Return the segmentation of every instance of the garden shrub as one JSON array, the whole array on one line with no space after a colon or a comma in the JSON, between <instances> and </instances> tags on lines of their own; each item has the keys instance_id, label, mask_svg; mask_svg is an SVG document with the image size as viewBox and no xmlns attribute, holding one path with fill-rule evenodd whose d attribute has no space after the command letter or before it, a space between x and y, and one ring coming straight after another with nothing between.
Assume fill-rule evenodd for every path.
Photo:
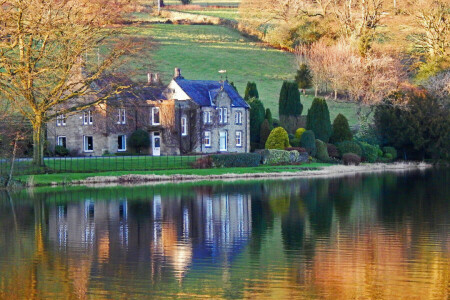
<instances>
[{"instance_id":1,"label":"garden shrub","mask_svg":"<svg viewBox=\"0 0 450 300\"><path fill-rule=\"evenodd\" d=\"M327 144L327 150L329 157L336 158L340 157L338 148L335 145L331 144Z\"/></svg>"},{"instance_id":2,"label":"garden shrub","mask_svg":"<svg viewBox=\"0 0 450 300\"><path fill-rule=\"evenodd\" d=\"M290 147L288 134L285 129L281 127L276 127L278 128L273 129L267 139L265 146L266 149L276 149L283 150L288 147Z\"/></svg>"},{"instance_id":3,"label":"garden shrub","mask_svg":"<svg viewBox=\"0 0 450 300\"><path fill-rule=\"evenodd\" d=\"M137 153L140 153L141 149L144 148L148 148L150 145L150 139L149 134L145 130L139 129L132 133L128 140L128 143L131 148L135 149Z\"/></svg>"},{"instance_id":4,"label":"garden shrub","mask_svg":"<svg viewBox=\"0 0 450 300\"><path fill-rule=\"evenodd\" d=\"M293 147L300 147L300 139L298 138L292 138L294 139L290 139L290 145Z\"/></svg>"},{"instance_id":5,"label":"garden shrub","mask_svg":"<svg viewBox=\"0 0 450 300\"><path fill-rule=\"evenodd\" d=\"M332 134L329 140L333 143L339 143L345 141L351 141L353 138L353 136L349 126L347 118L343 115L339 113L333 122L332 128Z\"/></svg>"},{"instance_id":6,"label":"garden shrub","mask_svg":"<svg viewBox=\"0 0 450 300\"><path fill-rule=\"evenodd\" d=\"M265 146L265 144L270 134L272 129L271 129L269 121L266 118L261 125L260 130L260 140L261 144L260 148L264 148Z\"/></svg>"},{"instance_id":7,"label":"garden shrub","mask_svg":"<svg viewBox=\"0 0 450 300\"><path fill-rule=\"evenodd\" d=\"M339 151L340 156L343 157L344 154L348 153L352 153L356 154L360 157L362 155L362 151L361 148L357 142L353 141L345 141L336 145Z\"/></svg>"},{"instance_id":8,"label":"garden shrub","mask_svg":"<svg viewBox=\"0 0 450 300\"><path fill-rule=\"evenodd\" d=\"M261 142L260 138L260 134L261 126L265 119L265 109L263 104L259 99L255 98L251 98L248 102L250 106L250 142L259 144Z\"/></svg>"},{"instance_id":9,"label":"garden shrub","mask_svg":"<svg viewBox=\"0 0 450 300\"><path fill-rule=\"evenodd\" d=\"M55 148L55 154L58 156L68 156L69 154L70 153L68 149L63 146L59 145L56 145Z\"/></svg>"},{"instance_id":10,"label":"garden shrub","mask_svg":"<svg viewBox=\"0 0 450 300\"><path fill-rule=\"evenodd\" d=\"M311 130L315 133L315 137L327 143L329 139L332 134L332 128L330 118L329 110L325 99L319 98L315 98L313 101L311 106L308 111L307 116L307 120L306 129Z\"/></svg>"},{"instance_id":11,"label":"garden shrub","mask_svg":"<svg viewBox=\"0 0 450 300\"><path fill-rule=\"evenodd\" d=\"M213 166L213 162L211 156L205 156L199 158L191 164L192 168L197 169L203 169L212 168Z\"/></svg>"},{"instance_id":12,"label":"garden shrub","mask_svg":"<svg viewBox=\"0 0 450 300\"><path fill-rule=\"evenodd\" d=\"M383 147L384 156L387 157L387 154L390 154L391 156L390 160L391 159L393 160L397 159L398 155L397 154L397 150L393 147Z\"/></svg>"},{"instance_id":13,"label":"garden shrub","mask_svg":"<svg viewBox=\"0 0 450 300\"><path fill-rule=\"evenodd\" d=\"M315 140L317 152L316 155L317 159L322 160L320 161L326 162L330 160L330 157L329 157L326 144L322 141L318 139Z\"/></svg>"},{"instance_id":14,"label":"garden shrub","mask_svg":"<svg viewBox=\"0 0 450 300\"><path fill-rule=\"evenodd\" d=\"M310 130L306 130L302 135L300 142L300 146L306 149L311 156L315 156L316 155L316 151L315 136L314 132Z\"/></svg>"},{"instance_id":15,"label":"garden shrub","mask_svg":"<svg viewBox=\"0 0 450 300\"><path fill-rule=\"evenodd\" d=\"M298 128L295 132L295 138L296 138L300 139L302 135L306 130L305 128Z\"/></svg>"},{"instance_id":16,"label":"garden shrub","mask_svg":"<svg viewBox=\"0 0 450 300\"><path fill-rule=\"evenodd\" d=\"M289 140L296 138L295 137L295 135L290 133L288 133L288 136Z\"/></svg>"},{"instance_id":17,"label":"garden shrub","mask_svg":"<svg viewBox=\"0 0 450 300\"><path fill-rule=\"evenodd\" d=\"M210 156L212 160L212 165L215 167L255 167L260 165L262 158L261 154L257 153L233 153L231 154L215 154Z\"/></svg>"},{"instance_id":18,"label":"garden shrub","mask_svg":"<svg viewBox=\"0 0 450 300\"><path fill-rule=\"evenodd\" d=\"M299 152L295 150L291 151L280 150L274 149L269 150L265 150L261 151L262 158L263 164L273 165L292 164L300 163L308 161L308 152Z\"/></svg>"},{"instance_id":19,"label":"garden shrub","mask_svg":"<svg viewBox=\"0 0 450 300\"><path fill-rule=\"evenodd\" d=\"M361 160L360 156L354 153L345 153L342 158L344 165L359 165L361 161Z\"/></svg>"},{"instance_id":20,"label":"garden shrub","mask_svg":"<svg viewBox=\"0 0 450 300\"><path fill-rule=\"evenodd\" d=\"M379 146L377 145L378 146L371 145L365 142L360 142L359 144L361 148L362 152L362 159L368 162L373 163L377 161L379 150Z\"/></svg>"},{"instance_id":21,"label":"garden shrub","mask_svg":"<svg viewBox=\"0 0 450 300\"><path fill-rule=\"evenodd\" d=\"M304 148L300 147L296 147L292 146L293 147L289 147L284 150L289 151L299 151L297 152L302 153L306 152L307 154L307 150Z\"/></svg>"}]
</instances>

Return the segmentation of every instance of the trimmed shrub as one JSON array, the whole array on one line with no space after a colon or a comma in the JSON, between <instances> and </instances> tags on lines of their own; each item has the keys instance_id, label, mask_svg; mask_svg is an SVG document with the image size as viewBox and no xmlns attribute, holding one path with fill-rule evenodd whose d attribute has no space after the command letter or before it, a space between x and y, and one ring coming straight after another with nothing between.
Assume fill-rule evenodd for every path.
<instances>
[{"instance_id":1,"label":"trimmed shrub","mask_svg":"<svg viewBox=\"0 0 450 300\"><path fill-rule=\"evenodd\" d=\"M306 149L311 156L315 156L316 155L316 151L315 136L314 132L310 130L308 130L304 132L300 140L300 146Z\"/></svg>"},{"instance_id":2,"label":"trimmed shrub","mask_svg":"<svg viewBox=\"0 0 450 300\"><path fill-rule=\"evenodd\" d=\"M271 130L269 122L266 118L261 125L260 132L260 138L261 144L260 148L264 148L267 140L271 132Z\"/></svg>"},{"instance_id":3,"label":"trimmed shrub","mask_svg":"<svg viewBox=\"0 0 450 300\"><path fill-rule=\"evenodd\" d=\"M343 115L339 113L333 122L332 130L332 134L330 138L331 143L339 143L345 141L351 141L353 138L353 136L350 129L347 118Z\"/></svg>"},{"instance_id":4,"label":"trimmed shrub","mask_svg":"<svg viewBox=\"0 0 450 300\"><path fill-rule=\"evenodd\" d=\"M389 158L393 160L397 159L398 156L397 151L394 147L383 147L384 156L387 157L387 154L390 154L391 156L391 158Z\"/></svg>"},{"instance_id":5,"label":"trimmed shrub","mask_svg":"<svg viewBox=\"0 0 450 300\"><path fill-rule=\"evenodd\" d=\"M301 64L297 73L295 77L295 80L298 86L298 88L303 90L303 93L305 93L305 89L311 88L312 84L312 76L310 70L306 64Z\"/></svg>"},{"instance_id":6,"label":"trimmed shrub","mask_svg":"<svg viewBox=\"0 0 450 300\"><path fill-rule=\"evenodd\" d=\"M307 150L304 148L300 147L296 147L292 146L294 147L289 147L284 150L289 151L298 151L300 153L307 153Z\"/></svg>"},{"instance_id":7,"label":"trimmed shrub","mask_svg":"<svg viewBox=\"0 0 450 300\"><path fill-rule=\"evenodd\" d=\"M215 167L255 167L260 165L262 158L261 154L257 153L233 153L231 154L215 154L210 156L212 160L212 165Z\"/></svg>"},{"instance_id":8,"label":"trimmed shrub","mask_svg":"<svg viewBox=\"0 0 450 300\"><path fill-rule=\"evenodd\" d=\"M260 142L260 132L261 126L264 121L265 115L265 109L263 104L259 99L253 98L249 100L250 110L250 140L252 143L259 144Z\"/></svg>"},{"instance_id":9,"label":"trimmed shrub","mask_svg":"<svg viewBox=\"0 0 450 300\"><path fill-rule=\"evenodd\" d=\"M278 127L274 129L273 129L270 134L266 142L265 147L267 149L276 149L283 150L288 147L290 147L289 142L289 138L287 132L282 127Z\"/></svg>"},{"instance_id":10,"label":"trimmed shrub","mask_svg":"<svg viewBox=\"0 0 450 300\"><path fill-rule=\"evenodd\" d=\"M339 151L340 156L343 157L344 154L348 153L352 153L356 154L360 157L362 154L362 150L358 143L354 141L345 141L336 145Z\"/></svg>"},{"instance_id":11,"label":"trimmed shrub","mask_svg":"<svg viewBox=\"0 0 450 300\"><path fill-rule=\"evenodd\" d=\"M361 158L365 161L372 163L376 162L378 157L379 150L379 146L377 146L371 145L365 142L360 142L359 144L362 150L362 154Z\"/></svg>"},{"instance_id":12,"label":"trimmed shrub","mask_svg":"<svg viewBox=\"0 0 450 300\"><path fill-rule=\"evenodd\" d=\"M300 116L303 110L303 106L300 100L300 94L298 88L297 82L292 82L284 81L282 87L280 91L279 102L279 115L292 116Z\"/></svg>"},{"instance_id":13,"label":"trimmed shrub","mask_svg":"<svg viewBox=\"0 0 450 300\"><path fill-rule=\"evenodd\" d=\"M324 162L326 162L330 160L330 158L328 154L327 147L325 143L323 141L316 139L315 142L317 151L316 156L316 158Z\"/></svg>"},{"instance_id":14,"label":"trimmed shrub","mask_svg":"<svg viewBox=\"0 0 450 300\"><path fill-rule=\"evenodd\" d=\"M68 149L63 146L60 145L56 145L55 148L55 154L58 156L68 156L70 152Z\"/></svg>"},{"instance_id":15,"label":"trimmed shrub","mask_svg":"<svg viewBox=\"0 0 450 300\"><path fill-rule=\"evenodd\" d=\"M332 129L329 112L327 104L325 100L321 98L315 98L312 103L307 115L307 122L306 129L314 131L316 138L328 143L330 137L332 133Z\"/></svg>"},{"instance_id":16,"label":"trimmed shrub","mask_svg":"<svg viewBox=\"0 0 450 300\"><path fill-rule=\"evenodd\" d=\"M300 138L292 138L294 139L290 139L290 143L292 147L300 147Z\"/></svg>"},{"instance_id":17,"label":"trimmed shrub","mask_svg":"<svg viewBox=\"0 0 450 300\"><path fill-rule=\"evenodd\" d=\"M212 168L213 166L213 162L211 157L209 156L205 156L199 158L191 164L192 168L197 169L203 169Z\"/></svg>"},{"instance_id":18,"label":"trimmed shrub","mask_svg":"<svg viewBox=\"0 0 450 300\"><path fill-rule=\"evenodd\" d=\"M360 156L354 153L345 153L342 158L344 165L358 165L361 163L361 159Z\"/></svg>"},{"instance_id":19,"label":"trimmed shrub","mask_svg":"<svg viewBox=\"0 0 450 300\"><path fill-rule=\"evenodd\" d=\"M259 99L259 95L256 84L255 82L248 82L244 93L244 99L247 101L253 98Z\"/></svg>"},{"instance_id":20,"label":"trimmed shrub","mask_svg":"<svg viewBox=\"0 0 450 300\"><path fill-rule=\"evenodd\" d=\"M261 151L262 158L263 164L273 165L277 165L297 163L308 162L308 156L307 152L300 153L296 150L292 151L279 150L275 149L265 150Z\"/></svg>"},{"instance_id":21,"label":"trimmed shrub","mask_svg":"<svg viewBox=\"0 0 450 300\"><path fill-rule=\"evenodd\" d=\"M149 134L145 130L139 129L132 133L128 140L128 143L131 148L135 149L137 153L140 153L141 149L144 148L148 148L150 145L150 139Z\"/></svg>"},{"instance_id":22,"label":"trimmed shrub","mask_svg":"<svg viewBox=\"0 0 450 300\"><path fill-rule=\"evenodd\" d=\"M336 158L340 157L338 148L335 145L331 144L327 144L327 150L329 157Z\"/></svg>"},{"instance_id":23,"label":"trimmed shrub","mask_svg":"<svg viewBox=\"0 0 450 300\"><path fill-rule=\"evenodd\" d=\"M300 139L302 135L306 130L305 128L298 128L295 132L295 137Z\"/></svg>"}]
</instances>

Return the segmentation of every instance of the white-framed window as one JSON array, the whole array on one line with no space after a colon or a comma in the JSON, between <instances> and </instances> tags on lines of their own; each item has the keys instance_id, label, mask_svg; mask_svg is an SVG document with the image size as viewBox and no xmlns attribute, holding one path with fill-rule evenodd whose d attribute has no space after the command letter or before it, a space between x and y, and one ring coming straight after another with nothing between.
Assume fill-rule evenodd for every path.
<instances>
[{"instance_id":1,"label":"white-framed window","mask_svg":"<svg viewBox=\"0 0 450 300\"><path fill-rule=\"evenodd\" d=\"M66 148L66 136L57 136L57 140L56 142L58 146L62 146Z\"/></svg>"},{"instance_id":2,"label":"white-framed window","mask_svg":"<svg viewBox=\"0 0 450 300\"><path fill-rule=\"evenodd\" d=\"M237 111L235 114L235 124L239 124L238 125L242 124L242 113L241 111Z\"/></svg>"},{"instance_id":3,"label":"white-framed window","mask_svg":"<svg viewBox=\"0 0 450 300\"><path fill-rule=\"evenodd\" d=\"M93 123L93 113L90 111L87 111L83 112L83 124L86 125L92 125Z\"/></svg>"},{"instance_id":4,"label":"white-framed window","mask_svg":"<svg viewBox=\"0 0 450 300\"><path fill-rule=\"evenodd\" d=\"M93 137L91 136L83 136L83 148L84 152L93 152L94 149L93 144Z\"/></svg>"},{"instance_id":5,"label":"white-framed window","mask_svg":"<svg viewBox=\"0 0 450 300\"><path fill-rule=\"evenodd\" d=\"M187 118L185 117L181 117L181 132L182 136L187 136L188 132L187 125Z\"/></svg>"},{"instance_id":6,"label":"white-framed window","mask_svg":"<svg viewBox=\"0 0 450 300\"><path fill-rule=\"evenodd\" d=\"M203 114L203 120L204 124L210 124L211 122L211 112L209 111L204 111Z\"/></svg>"},{"instance_id":7,"label":"white-framed window","mask_svg":"<svg viewBox=\"0 0 450 300\"><path fill-rule=\"evenodd\" d=\"M228 112L227 108L223 108L223 123L226 123L224 124L228 123Z\"/></svg>"},{"instance_id":8,"label":"white-framed window","mask_svg":"<svg viewBox=\"0 0 450 300\"><path fill-rule=\"evenodd\" d=\"M126 135L118 135L118 151L126 151Z\"/></svg>"},{"instance_id":9,"label":"white-framed window","mask_svg":"<svg viewBox=\"0 0 450 300\"><path fill-rule=\"evenodd\" d=\"M223 108L219 108L219 123L223 123Z\"/></svg>"},{"instance_id":10,"label":"white-framed window","mask_svg":"<svg viewBox=\"0 0 450 300\"><path fill-rule=\"evenodd\" d=\"M203 143L205 147L211 147L211 131L205 131L204 134L204 138Z\"/></svg>"},{"instance_id":11,"label":"white-framed window","mask_svg":"<svg viewBox=\"0 0 450 300\"><path fill-rule=\"evenodd\" d=\"M65 114L61 114L57 116L56 121L56 126L66 126L66 122L67 118L66 118Z\"/></svg>"},{"instance_id":12,"label":"white-framed window","mask_svg":"<svg viewBox=\"0 0 450 300\"><path fill-rule=\"evenodd\" d=\"M152 110L152 125L160 125L160 108L158 107L153 107Z\"/></svg>"},{"instance_id":13,"label":"white-framed window","mask_svg":"<svg viewBox=\"0 0 450 300\"><path fill-rule=\"evenodd\" d=\"M242 131L236 131L236 147L242 147Z\"/></svg>"},{"instance_id":14,"label":"white-framed window","mask_svg":"<svg viewBox=\"0 0 450 300\"><path fill-rule=\"evenodd\" d=\"M126 110L124 109L119 108L118 110L117 119L117 124L126 124Z\"/></svg>"},{"instance_id":15,"label":"white-framed window","mask_svg":"<svg viewBox=\"0 0 450 300\"><path fill-rule=\"evenodd\" d=\"M219 151L227 151L228 141L228 132L226 131L220 131L219 134Z\"/></svg>"}]
</instances>

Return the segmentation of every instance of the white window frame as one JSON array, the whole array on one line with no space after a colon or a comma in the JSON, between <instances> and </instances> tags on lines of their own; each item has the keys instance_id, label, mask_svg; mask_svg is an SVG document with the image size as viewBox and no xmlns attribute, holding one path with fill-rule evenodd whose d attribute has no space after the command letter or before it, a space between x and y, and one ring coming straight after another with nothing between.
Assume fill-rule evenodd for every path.
<instances>
[{"instance_id":1,"label":"white window frame","mask_svg":"<svg viewBox=\"0 0 450 300\"><path fill-rule=\"evenodd\" d=\"M242 131L236 131L235 137L236 139L236 147L242 147Z\"/></svg>"},{"instance_id":2,"label":"white window frame","mask_svg":"<svg viewBox=\"0 0 450 300\"><path fill-rule=\"evenodd\" d=\"M235 124L240 125L242 124L242 113L241 111L237 111L235 115Z\"/></svg>"},{"instance_id":3,"label":"white window frame","mask_svg":"<svg viewBox=\"0 0 450 300\"><path fill-rule=\"evenodd\" d=\"M209 111L204 111L204 116L203 120L204 124L210 124L211 122L211 112Z\"/></svg>"},{"instance_id":4,"label":"white window frame","mask_svg":"<svg viewBox=\"0 0 450 300\"><path fill-rule=\"evenodd\" d=\"M152 107L152 125L160 125L161 120L160 109L159 107ZM156 110L158 113L158 118L159 118L158 122L155 122L155 114Z\"/></svg>"},{"instance_id":5,"label":"white window frame","mask_svg":"<svg viewBox=\"0 0 450 300\"><path fill-rule=\"evenodd\" d=\"M228 123L228 110L227 108L223 108L223 123L226 124Z\"/></svg>"},{"instance_id":6,"label":"white window frame","mask_svg":"<svg viewBox=\"0 0 450 300\"><path fill-rule=\"evenodd\" d=\"M119 108L118 111L118 115L117 115L118 117L117 124L126 124L126 110L123 108Z\"/></svg>"},{"instance_id":7,"label":"white window frame","mask_svg":"<svg viewBox=\"0 0 450 300\"><path fill-rule=\"evenodd\" d=\"M182 136L186 136L188 135L187 124L187 119L184 115L182 118L181 116L181 132Z\"/></svg>"},{"instance_id":8,"label":"white window frame","mask_svg":"<svg viewBox=\"0 0 450 300\"><path fill-rule=\"evenodd\" d=\"M204 131L204 136L203 143L205 147L211 147L211 131ZM206 142L207 141L209 142Z\"/></svg>"},{"instance_id":9,"label":"white window frame","mask_svg":"<svg viewBox=\"0 0 450 300\"><path fill-rule=\"evenodd\" d=\"M83 152L88 152L86 153L93 152L94 150L94 145L93 136L83 136ZM88 137L92 138L92 150L87 149L87 138L90 138Z\"/></svg>"},{"instance_id":10,"label":"white window frame","mask_svg":"<svg viewBox=\"0 0 450 300\"><path fill-rule=\"evenodd\" d=\"M67 140L66 136L57 136L56 145L61 146L65 146L60 142L62 138L66 139L66 147L67 145Z\"/></svg>"},{"instance_id":11,"label":"white window frame","mask_svg":"<svg viewBox=\"0 0 450 300\"><path fill-rule=\"evenodd\" d=\"M223 122L223 109L221 106L219 109L219 123L222 124Z\"/></svg>"},{"instance_id":12,"label":"white window frame","mask_svg":"<svg viewBox=\"0 0 450 300\"><path fill-rule=\"evenodd\" d=\"M56 121L56 126L66 126L66 118L65 114L61 114L57 116Z\"/></svg>"},{"instance_id":13,"label":"white window frame","mask_svg":"<svg viewBox=\"0 0 450 300\"><path fill-rule=\"evenodd\" d=\"M87 111L83 112L83 125L92 125L93 123L93 115L91 111L89 111L85 112Z\"/></svg>"},{"instance_id":14,"label":"white window frame","mask_svg":"<svg viewBox=\"0 0 450 300\"><path fill-rule=\"evenodd\" d=\"M127 136L125 135L118 135L118 140L121 137L123 137L123 140L122 140L124 148L120 148L118 147L117 151L120 152L128 151L127 150Z\"/></svg>"}]
</instances>

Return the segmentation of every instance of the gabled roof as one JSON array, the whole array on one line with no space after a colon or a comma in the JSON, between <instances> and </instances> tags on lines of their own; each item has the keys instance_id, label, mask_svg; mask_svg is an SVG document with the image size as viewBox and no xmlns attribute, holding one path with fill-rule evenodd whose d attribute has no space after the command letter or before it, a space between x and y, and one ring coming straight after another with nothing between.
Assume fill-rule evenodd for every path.
<instances>
[{"instance_id":1,"label":"gabled roof","mask_svg":"<svg viewBox=\"0 0 450 300\"><path fill-rule=\"evenodd\" d=\"M212 100L216 97L223 84L223 89L230 98L232 102L232 107L240 107L249 108L249 105L245 101L239 94L227 81L223 82L219 81L203 80L187 80L180 76L174 79L175 81L186 94L196 103L201 106L213 106Z\"/></svg>"}]
</instances>

